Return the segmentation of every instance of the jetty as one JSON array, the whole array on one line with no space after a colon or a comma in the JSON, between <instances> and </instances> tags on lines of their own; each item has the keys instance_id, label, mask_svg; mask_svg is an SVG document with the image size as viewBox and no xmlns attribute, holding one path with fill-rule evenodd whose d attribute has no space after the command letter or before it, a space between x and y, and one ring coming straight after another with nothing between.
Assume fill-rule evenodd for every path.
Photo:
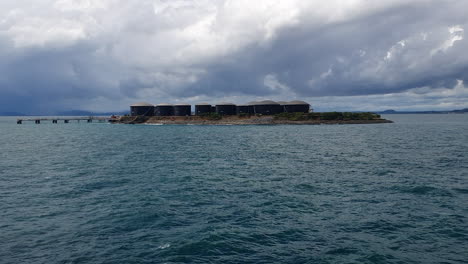
<instances>
[{"instance_id":1,"label":"jetty","mask_svg":"<svg viewBox=\"0 0 468 264\"><path fill-rule=\"evenodd\" d=\"M79 123L81 121L89 123L92 123L93 121L102 122L116 122L120 118L115 116L111 117L97 117L92 116L88 117L45 117L29 118L25 118L17 119L17 124L23 124L23 122L35 122L35 124L41 124L41 122L51 122L54 124L58 124L59 121L65 123L65 124L71 122L69 121L74 121Z\"/></svg>"}]
</instances>

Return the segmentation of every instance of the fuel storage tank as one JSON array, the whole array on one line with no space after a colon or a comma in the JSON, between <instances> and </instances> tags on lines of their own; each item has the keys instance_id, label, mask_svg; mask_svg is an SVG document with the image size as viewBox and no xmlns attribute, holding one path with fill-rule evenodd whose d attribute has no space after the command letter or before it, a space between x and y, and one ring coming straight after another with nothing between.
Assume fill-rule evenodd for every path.
<instances>
[{"instance_id":1,"label":"fuel storage tank","mask_svg":"<svg viewBox=\"0 0 468 264\"><path fill-rule=\"evenodd\" d=\"M291 101L286 103L284 106L284 111L290 113L297 112L308 113L310 110L310 104L306 102L297 100L293 101Z\"/></svg>"},{"instance_id":2,"label":"fuel storage tank","mask_svg":"<svg viewBox=\"0 0 468 264\"><path fill-rule=\"evenodd\" d=\"M216 105L216 113L220 114L221 115L236 115L236 105L232 103L226 102L222 102L217 104Z\"/></svg>"},{"instance_id":3,"label":"fuel storage tank","mask_svg":"<svg viewBox=\"0 0 468 264\"><path fill-rule=\"evenodd\" d=\"M236 110L236 111L238 115L241 114L253 114L253 110L251 105L245 104L243 105L237 105Z\"/></svg>"},{"instance_id":4,"label":"fuel storage tank","mask_svg":"<svg viewBox=\"0 0 468 264\"><path fill-rule=\"evenodd\" d=\"M133 116L154 116L154 105L144 102L141 102L133 104L130 107L130 115Z\"/></svg>"},{"instance_id":5,"label":"fuel storage tank","mask_svg":"<svg viewBox=\"0 0 468 264\"><path fill-rule=\"evenodd\" d=\"M200 103L195 105L195 115L201 115L208 114L212 112L212 108L211 104L205 103Z\"/></svg>"},{"instance_id":6,"label":"fuel storage tank","mask_svg":"<svg viewBox=\"0 0 468 264\"><path fill-rule=\"evenodd\" d=\"M157 105L156 106L155 111L155 115L158 116L170 116L174 115L174 107L172 104L162 103Z\"/></svg>"},{"instance_id":7,"label":"fuel storage tank","mask_svg":"<svg viewBox=\"0 0 468 264\"><path fill-rule=\"evenodd\" d=\"M283 112L283 110L280 104L276 102L269 100L263 100L265 101L260 101L248 103L252 106L252 109L254 114L271 115L277 114Z\"/></svg>"},{"instance_id":8,"label":"fuel storage tank","mask_svg":"<svg viewBox=\"0 0 468 264\"><path fill-rule=\"evenodd\" d=\"M190 104L178 103L180 104L175 104L173 108L174 110L174 116L190 116L191 114L191 106Z\"/></svg>"}]
</instances>

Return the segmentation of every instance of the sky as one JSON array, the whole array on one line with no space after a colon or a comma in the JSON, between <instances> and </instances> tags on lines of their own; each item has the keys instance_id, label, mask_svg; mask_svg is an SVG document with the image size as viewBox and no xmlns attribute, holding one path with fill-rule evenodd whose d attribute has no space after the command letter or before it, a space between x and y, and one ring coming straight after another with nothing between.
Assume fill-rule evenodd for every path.
<instances>
[{"instance_id":1,"label":"sky","mask_svg":"<svg viewBox=\"0 0 468 264\"><path fill-rule=\"evenodd\" d=\"M0 4L0 112L13 111L31 114L46 114L69 110L85 110L98 112L127 110L131 103L143 101L154 103L189 103L229 101L236 103L268 99L285 101L298 99L308 101L316 111L379 111L388 109L403 110L448 110L468 108L468 43L464 33L468 28L468 0L327 0L45 0L2 0Z\"/></svg>"}]
</instances>

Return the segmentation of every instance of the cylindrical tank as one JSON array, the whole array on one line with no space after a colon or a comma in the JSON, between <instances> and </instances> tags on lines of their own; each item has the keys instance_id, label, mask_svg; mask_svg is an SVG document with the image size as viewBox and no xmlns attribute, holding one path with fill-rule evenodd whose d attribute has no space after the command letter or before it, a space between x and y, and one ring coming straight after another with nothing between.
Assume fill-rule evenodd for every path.
<instances>
[{"instance_id":1,"label":"cylindrical tank","mask_svg":"<svg viewBox=\"0 0 468 264\"><path fill-rule=\"evenodd\" d=\"M279 103L281 107L281 111L284 112L285 112L285 105L289 102L285 101L277 101L277 103Z\"/></svg>"},{"instance_id":2,"label":"cylindrical tank","mask_svg":"<svg viewBox=\"0 0 468 264\"><path fill-rule=\"evenodd\" d=\"M174 110L174 116L190 116L191 114L191 105L189 104L185 104L179 103L181 104L175 104L173 108Z\"/></svg>"},{"instance_id":3,"label":"cylindrical tank","mask_svg":"<svg viewBox=\"0 0 468 264\"><path fill-rule=\"evenodd\" d=\"M158 116L170 116L174 115L174 106L170 104L165 103L161 103L161 104L156 105L155 111L155 115Z\"/></svg>"},{"instance_id":4,"label":"cylindrical tank","mask_svg":"<svg viewBox=\"0 0 468 264\"><path fill-rule=\"evenodd\" d=\"M216 113L220 114L221 115L236 115L236 105L232 103L226 102L222 102L217 104L216 105Z\"/></svg>"},{"instance_id":5,"label":"cylindrical tank","mask_svg":"<svg viewBox=\"0 0 468 264\"><path fill-rule=\"evenodd\" d=\"M211 113L212 107L210 104L206 103L200 103L195 105L195 114L198 115L202 115Z\"/></svg>"},{"instance_id":6,"label":"cylindrical tank","mask_svg":"<svg viewBox=\"0 0 468 264\"><path fill-rule=\"evenodd\" d=\"M237 105L236 110L238 115L241 114L253 114L253 110L252 106L245 104L247 105Z\"/></svg>"},{"instance_id":7,"label":"cylindrical tank","mask_svg":"<svg viewBox=\"0 0 468 264\"><path fill-rule=\"evenodd\" d=\"M130 107L130 115L133 116L154 116L154 105L144 102L141 102L133 104Z\"/></svg>"},{"instance_id":8,"label":"cylindrical tank","mask_svg":"<svg viewBox=\"0 0 468 264\"><path fill-rule=\"evenodd\" d=\"M255 102L251 102L250 105L252 106L254 114L271 115L277 114L283 112L283 109L279 103L269 100L265 100L263 101Z\"/></svg>"},{"instance_id":9,"label":"cylindrical tank","mask_svg":"<svg viewBox=\"0 0 468 264\"><path fill-rule=\"evenodd\" d=\"M296 112L308 113L310 110L310 104L306 102L295 100L297 101L292 101L285 104L284 107L285 110L283 111L291 113Z\"/></svg>"}]
</instances>

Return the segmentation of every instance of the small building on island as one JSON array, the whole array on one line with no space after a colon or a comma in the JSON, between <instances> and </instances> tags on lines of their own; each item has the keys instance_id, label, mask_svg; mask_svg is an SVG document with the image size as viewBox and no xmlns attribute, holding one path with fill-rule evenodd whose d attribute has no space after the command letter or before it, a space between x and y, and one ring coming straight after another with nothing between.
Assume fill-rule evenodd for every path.
<instances>
[{"instance_id":1,"label":"small building on island","mask_svg":"<svg viewBox=\"0 0 468 264\"><path fill-rule=\"evenodd\" d=\"M174 110L174 116L191 116L191 106L190 104L178 103L180 104L175 104L173 108Z\"/></svg>"},{"instance_id":2,"label":"small building on island","mask_svg":"<svg viewBox=\"0 0 468 264\"><path fill-rule=\"evenodd\" d=\"M155 108L152 104L144 102L140 102L138 103L132 104L130 107L130 115L133 116L154 116Z\"/></svg>"},{"instance_id":3,"label":"small building on island","mask_svg":"<svg viewBox=\"0 0 468 264\"><path fill-rule=\"evenodd\" d=\"M201 115L208 114L212 112L212 108L211 104L205 103L199 103L195 105L195 115Z\"/></svg>"},{"instance_id":4,"label":"small building on island","mask_svg":"<svg viewBox=\"0 0 468 264\"><path fill-rule=\"evenodd\" d=\"M158 116L173 116L174 114L174 107L172 104L162 103L157 105L156 104L155 111L155 115Z\"/></svg>"}]
</instances>

